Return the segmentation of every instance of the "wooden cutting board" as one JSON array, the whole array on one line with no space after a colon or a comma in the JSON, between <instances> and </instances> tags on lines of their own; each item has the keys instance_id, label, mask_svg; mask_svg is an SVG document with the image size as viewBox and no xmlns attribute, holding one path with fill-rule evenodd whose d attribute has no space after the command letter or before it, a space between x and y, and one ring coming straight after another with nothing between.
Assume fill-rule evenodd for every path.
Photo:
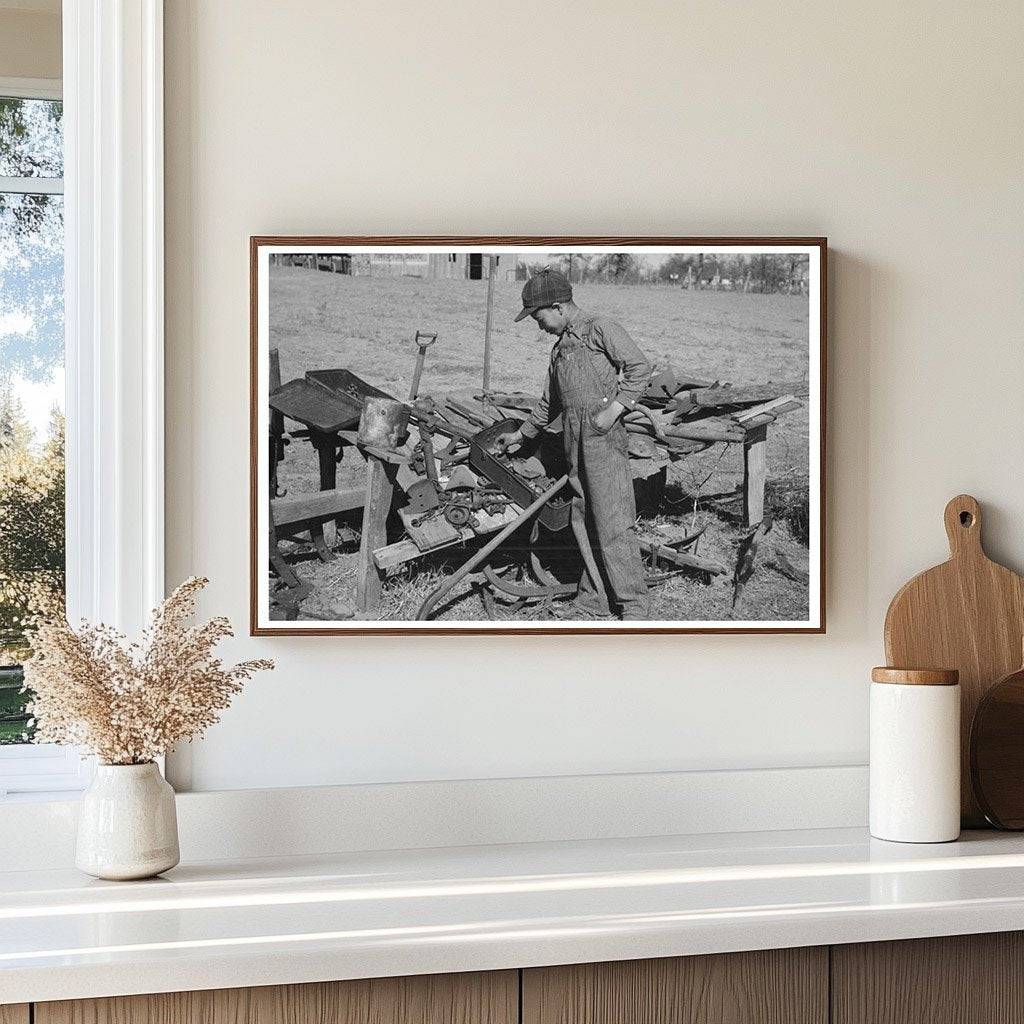
<instances>
[{"instance_id":1,"label":"wooden cutting board","mask_svg":"<svg viewBox=\"0 0 1024 1024\"><path fill-rule=\"evenodd\" d=\"M961 816L965 827L985 826L985 820L972 792L969 753L970 728L980 699L990 686L1019 667L1024 626L1024 578L987 558L982 547L982 511L977 501L969 495L958 495L947 504L944 515L951 559L914 577L894 596L886 615L884 636L887 665L903 668L958 668L962 695L961 748Z\"/></svg>"},{"instance_id":2,"label":"wooden cutting board","mask_svg":"<svg viewBox=\"0 0 1024 1024\"><path fill-rule=\"evenodd\" d=\"M973 792L987 820L998 828L1024 830L1024 667L991 686L980 701L972 724L970 757Z\"/></svg>"}]
</instances>

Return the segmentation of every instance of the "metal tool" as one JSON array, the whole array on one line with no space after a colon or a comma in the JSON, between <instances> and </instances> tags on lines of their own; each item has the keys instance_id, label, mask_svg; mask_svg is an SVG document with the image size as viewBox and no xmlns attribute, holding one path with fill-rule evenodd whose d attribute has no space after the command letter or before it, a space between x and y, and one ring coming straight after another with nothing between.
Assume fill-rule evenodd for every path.
<instances>
[{"instance_id":1,"label":"metal tool","mask_svg":"<svg viewBox=\"0 0 1024 1024\"><path fill-rule=\"evenodd\" d=\"M472 489L478 487L478 480L475 474L466 466L459 465L452 469L445 489L449 491L464 489Z\"/></svg>"},{"instance_id":2,"label":"metal tool","mask_svg":"<svg viewBox=\"0 0 1024 1024\"><path fill-rule=\"evenodd\" d=\"M409 397L410 402L414 401L417 397L427 348L434 344L438 337L437 332L428 332L417 330L414 341L418 348L417 357Z\"/></svg>"},{"instance_id":3,"label":"metal tool","mask_svg":"<svg viewBox=\"0 0 1024 1024\"><path fill-rule=\"evenodd\" d=\"M472 512L469 506L465 504L452 503L448 505L444 511L444 518L455 527L461 528L469 524L472 517Z\"/></svg>"},{"instance_id":4,"label":"metal tool","mask_svg":"<svg viewBox=\"0 0 1024 1024\"><path fill-rule=\"evenodd\" d=\"M411 511L418 513L424 513L437 508L440 504L436 486L428 480L418 480L407 489L408 506Z\"/></svg>"},{"instance_id":5,"label":"metal tool","mask_svg":"<svg viewBox=\"0 0 1024 1024\"><path fill-rule=\"evenodd\" d=\"M479 475L498 487L523 508L543 489L544 482L534 479L526 479L519 476L505 454L496 454L491 450L498 437L503 433L518 428L520 421L508 418L478 433L472 438L469 461L470 468ZM557 531L569 525L571 502L560 499L552 502L540 512L539 520L548 530Z\"/></svg>"},{"instance_id":6,"label":"metal tool","mask_svg":"<svg viewBox=\"0 0 1024 1024\"><path fill-rule=\"evenodd\" d=\"M487 582L496 589L511 596L522 599L538 599L554 597L563 597L575 595L578 590L578 585L574 583L556 583L534 586L511 582L504 579L489 566L484 566L483 571Z\"/></svg>"},{"instance_id":7,"label":"metal tool","mask_svg":"<svg viewBox=\"0 0 1024 1024\"><path fill-rule=\"evenodd\" d=\"M438 493L441 489L433 446L432 434L429 425L421 421L418 425L420 440L420 447L423 458L425 475Z\"/></svg>"},{"instance_id":8,"label":"metal tool","mask_svg":"<svg viewBox=\"0 0 1024 1024\"><path fill-rule=\"evenodd\" d=\"M450 577L427 597L417 612L416 621L422 621L428 619L438 602L480 564L513 533L536 513L568 483L568 475L563 475L510 522Z\"/></svg>"},{"instance_id":9,"label":"metal tool","mask_svg":"<svg viewBox=\"0 0 1024 1024\"><path fill-rule=\"evenodd\" d=\"M474 513L480 511L493 515L503 512L512 501L502 491L491 488L475 488L473 489L458 489L445 492L444 497L445 503L444 516L451 524L458 527L473 526L475 518Z\"/></svg>"},{"instance_id":10,"label":"metal tool","mask_svg":"<svg viewBox=\"0 0 1024 1024\"><path fill-rule=\"evenodd\" d=\"M359 445L366 447L372 447L394 452L405 442L411 411L407 405L392 399L370 397L365 400L359 421L357 440Z\"/></svg>"}]
</instances>

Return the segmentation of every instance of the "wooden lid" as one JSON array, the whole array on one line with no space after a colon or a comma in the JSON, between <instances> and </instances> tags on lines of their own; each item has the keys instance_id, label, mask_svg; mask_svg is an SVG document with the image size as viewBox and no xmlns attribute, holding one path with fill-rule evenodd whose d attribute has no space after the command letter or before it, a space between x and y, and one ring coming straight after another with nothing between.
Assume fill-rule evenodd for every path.
<instances>
[{"instance_id":1,"label":"wooden lid","mask_svg":"<svg viewBox=\"0 0 1024 1024\"><path fill-rule=\"evenodd\" d=\"M957 685L959 681L959 671L954 669L907 669L888 667L874 667L871 676L873 682L878 683L916 685Z\"/></svg>"}]
</instances>

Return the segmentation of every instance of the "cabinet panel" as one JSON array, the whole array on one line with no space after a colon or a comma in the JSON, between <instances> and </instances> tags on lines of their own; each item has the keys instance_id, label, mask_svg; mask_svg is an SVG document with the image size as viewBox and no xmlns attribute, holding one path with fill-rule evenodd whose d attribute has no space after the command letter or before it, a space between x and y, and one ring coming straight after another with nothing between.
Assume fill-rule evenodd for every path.
<instances>
[{"instance_id":1,"label":"cabinet panel","mask_svg":"<svg viewBox=\"0 0 1024 1024\"><path fill-rule=\"evenodd\" d=\"M531 969L523 972L523 1024L752 1024L825 1024L828 1018L828 955L826 947L818 947Z\"/></svg>"},{"instance_id":2,"label":"cabinet panel","mask_svg":"<svg viewBox=\"0 0 1024 1024\"><path fill-rule=\"evenodd\" d=\"M518 1016L518 980L516 971L413 977L136 996L36 1004L35 1024L516 1024Z\"/></svg>"},{"instance_id":3,"label":"cabinet panel","mask_svg":"<svg viewBox=\"0 0 1024 1024\"><path fill-rule=\"evenodd\" d=\"M1024 936L1021 932L988 934L833 946L832 951L832 1000L834 1024L1024 1024Z\"/></svg>"},{"instance_id":4,"label":"cabinet panel","mask_svg":"<svg viewBox=\"0 0 1024 1024\"><path fill-rule=\"evenodd\" d=\"M0 1005L0 1024L28 1024L30 1019L29 1014L29 1009L27 1004L8 1004L4 1005Z\"/></svg>"}]
</instances>

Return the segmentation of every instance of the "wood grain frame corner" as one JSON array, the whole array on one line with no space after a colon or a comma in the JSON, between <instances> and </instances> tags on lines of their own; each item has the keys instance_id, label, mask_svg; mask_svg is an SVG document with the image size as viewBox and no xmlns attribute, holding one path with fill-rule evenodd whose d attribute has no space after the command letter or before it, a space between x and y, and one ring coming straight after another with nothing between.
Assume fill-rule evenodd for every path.
<instances>
[{"instance_id":1,"label":"wood grain frame corner","mask_svg":"<svg viewBox=\"0 0 1024 1024\"><path fill-rule=\"evenodd\" d=\"M249 561L250 635L256 637L432 636L461 635L527 636L728 634L733 635L822 635L826 633L827 544L826 459L827 452L828 238L821 236L426 236L326 236L254 235L249 238L250 368L250 460ZM694 626L634 627L581 626L556 630L542 626L513 629L485 626L439 625L435 627L412 629L398 625L339 628L330 626L298 629L287 626L260 626L258 613L259 585L258 546L259 448L257 426L259 353L258 264L260 249L267 246L311 247L353 245L478 245L483 248L500 245L547 246L556 249L566 245L735 246L800 246L819 249L819 372L820 376L819 483L819 624L812 627L698 627Z\"/></svg>"}]
</instances>

